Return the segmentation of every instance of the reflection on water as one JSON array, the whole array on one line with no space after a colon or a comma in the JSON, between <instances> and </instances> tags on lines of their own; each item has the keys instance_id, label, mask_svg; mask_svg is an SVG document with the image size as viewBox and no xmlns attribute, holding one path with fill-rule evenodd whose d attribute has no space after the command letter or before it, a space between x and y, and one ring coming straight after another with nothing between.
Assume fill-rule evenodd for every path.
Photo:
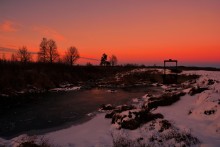
<instances>
[{"instance_id":1,"label":"reflection on water","mask_svg":"<svg viewBox=\"0 0 220 147\"><path fill-rule=\"evenodd\" d=\"M144 95L149 88L137 88L117 89L117 92L110 92L106 89L99 89L83 90L66 92L52 93L48 93L37 96L42 100L29 104L23 105L19 107L13 108L7 111L4 115L0 117L0 137L5 137L17 134L17 133L21 133L25 131L43 129L59 126L68 122L73 122L81 119L85 117L89 113L97 110L100 105L110 103L116 105L123 104L134 98L140 97Z\"/></svg>"}]
</instances>

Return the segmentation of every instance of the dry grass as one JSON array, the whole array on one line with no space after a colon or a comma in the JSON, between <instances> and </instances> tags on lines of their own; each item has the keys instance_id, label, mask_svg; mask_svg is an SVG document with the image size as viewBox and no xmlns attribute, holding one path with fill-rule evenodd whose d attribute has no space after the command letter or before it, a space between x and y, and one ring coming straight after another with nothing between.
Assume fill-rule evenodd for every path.
<instances>
[{"instance_id":1,"label":"dry grass","mask_svg":"<svg viewBox=\"0 0 220 147\"><path fill-rule=\"evenodd\" d=\"M26 136L24 137L17 141L15 141L19 143L20 144L16 147L54 147L54 145L50 144L48 139L47 139L43 137L40 138L36 136Z\"/></svg>"}]
</instances>

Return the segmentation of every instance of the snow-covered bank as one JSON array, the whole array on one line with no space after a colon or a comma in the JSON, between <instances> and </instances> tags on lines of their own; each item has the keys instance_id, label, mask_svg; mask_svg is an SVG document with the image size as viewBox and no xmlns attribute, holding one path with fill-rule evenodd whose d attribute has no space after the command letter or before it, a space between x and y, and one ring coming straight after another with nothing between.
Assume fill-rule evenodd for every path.
<instances>
[{"instance_id":1,"label":"snow-covered bank","mask_svg":"<svg viewBox=\"0 0 220 147\"><path fill-rule=\"evenodd\" d=\"M98 114L91 120L85 123L77 125L72 126L66 129L59 130L54 132L48 133L42 136L38 136L39 138L43 137L49 140L49 143L55 146L70 147L87 147L91 146L98 147L111 147L112 145L112 139L110 131L110 120L104 118L104 113L100 114ZM5 140L0 138L0 146L12 147L16 147L20 143L23 138L28 136L24 134L14 138L10 140Z\"/></svg>"},{"instance_id":2,"label":"snow-covered bank","mask_svg":"<svg viewBox=\"0 0 220 147\"><path fill-rule=\"evenodd\" d=\"M104 114L97 114L99 115L95 116L92 120L80 125L74 126L73 126L69 128L46 134L45 133L45 137L49 139L51 143L55 145L59 145L65 147L90 147L88 146L111 147L112 145L112 139L111 134L109 130L110 122L110 120L106 119L104 119Z\"/></svg>"},{"instance_id":3,"label":"snow-covered bank","mask_svg":"<svg viewBox=\"0 0 220 147\"><path fill-rule=\"evenodd\" d=\"M177 126L177 127L188 130L191 130L192 135L196 136L202 143L202 145L217 146L215 147L219 146L220 142L220 135L219 133L215 131L217 126L216 125L220 123L218 120L199 120L195 118L200 116L193 117L195 116L190 115L189 112L196 102L196 97L199 95L191 96L187 95L182 97L180 101L169 107L159 107L155 112L163 114L165 118Z\"/></svg>"},{"instance_id":4,"label":"snow-covered bank","mask_svg":"<svg viewBox=\"0 0 220 147\"><path fill-rule=\"evenodd\" d=\"M52 144L67 147L71 147L75 146L79 147L90 146L98 147L107 146L113 146L113 143L122 143L124 141L132 146L148 145L151 146L201 146L207 146L216 147L220 145L220 76L220 72L206 71L184 71L184 74L196 74L202 76L194 82L186 82L180 86L180 85L167 86L161 85L164 91L165 92L181 91L188 94L181 97L179 101L169 106L159 107L155 110L152 110L152 113L159 113L163 114L164 118L160 118L141 125L140 127L134 130L123 129L119 129L116 124L111 125L111 119L105 119L105 114L98 114L91 120L83 124L78 125L65 129L45 134L44 136L49 139ZM142 107L144 103L147 103L152 96L147 94L142 97L134 98L133 101L134 105L138 108ZM133 113L136 113L136 110L122 112L121 114L128 116L121 119L123 120L133 119ZM200 87L209 89L195 95L191 95L191 89ZM1 145L1 141L9 146L14 144L12 140L0 140L0 147ZM202 142L199 144L198 138ZM131 113L131 117L129 117L129 112Z\"/></svg>"},{"instance_id":5,"label":"snow-covered bank","mask_svg":"<svg viewBox=\"0 0 220 147\"><path fill-rule=\"evenodd\" d=\"M220 98L220 72L206 71L185 71L184 74L196 74L201 76L193 86L196 87L205 87L209 89L193 96L189 95L186 95L181 98L181 100L169 107L160 107L154 112L162 113L167 120L171 121L179 127L190 129L193 135L198 137L201 141L203 146L216 146L216 147L220 145L220 102L219 104Z\"/></svg>"}]
</instances>

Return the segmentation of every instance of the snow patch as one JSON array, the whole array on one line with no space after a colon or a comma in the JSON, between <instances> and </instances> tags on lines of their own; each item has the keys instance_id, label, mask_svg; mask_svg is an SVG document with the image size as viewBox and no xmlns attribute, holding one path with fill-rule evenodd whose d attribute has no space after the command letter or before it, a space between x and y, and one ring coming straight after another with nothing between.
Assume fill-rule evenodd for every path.
<instances>
[{"instance_id":1,"label":"snow patch","mask_svg":"<svg viewBox=\"0 0 220 147\"><path fill-rule=\"evenodd\" d=\"M80 90L81 87L79 86L75 86L77 87L70 87L58 88L54 88L49 90L49 91L54 92L67 91L65 92L71 91Z\"/></svg>"},{"instance_id":2,"label":"snow patch","mask_svg":"<svg viewBox=\"0 0 220 147\"><path fill-rule=\"evenodd\" d=\"M114 93L118 91L114 89L109 89L111 90L107 90L107 92L112 93Z\"/></svg>"}]
</instances>

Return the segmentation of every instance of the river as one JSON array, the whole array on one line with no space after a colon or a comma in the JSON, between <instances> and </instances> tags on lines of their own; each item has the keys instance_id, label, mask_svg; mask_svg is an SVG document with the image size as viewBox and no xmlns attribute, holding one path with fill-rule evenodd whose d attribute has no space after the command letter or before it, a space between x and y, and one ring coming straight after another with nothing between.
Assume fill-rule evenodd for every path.
<instances>
[{"instance_id":1,"label":"river","mask_svg":"<svg viewBox=\"0 0 220 147\"><path fill-rule=\"evenodd\" d=\"M87 114L97 111L100 105L109 103L115 105L125 104L130 102L134 98L140 97L153 89L149 87L138 87L140 88L135 88L117 89L116 92L109 92L108 89L100 89L96 88L88 90L83 90L64 92L51 92L38 95L32 96L33 101L28 103L17 106L18 107L11 108L3 113L0 118L0 137L7 139L9 139L23 133L30 133L34 134L40 130L48 130L65 126L72 125L79 123L83 123L91 118Z\"/></svg>"}]
</instances>

